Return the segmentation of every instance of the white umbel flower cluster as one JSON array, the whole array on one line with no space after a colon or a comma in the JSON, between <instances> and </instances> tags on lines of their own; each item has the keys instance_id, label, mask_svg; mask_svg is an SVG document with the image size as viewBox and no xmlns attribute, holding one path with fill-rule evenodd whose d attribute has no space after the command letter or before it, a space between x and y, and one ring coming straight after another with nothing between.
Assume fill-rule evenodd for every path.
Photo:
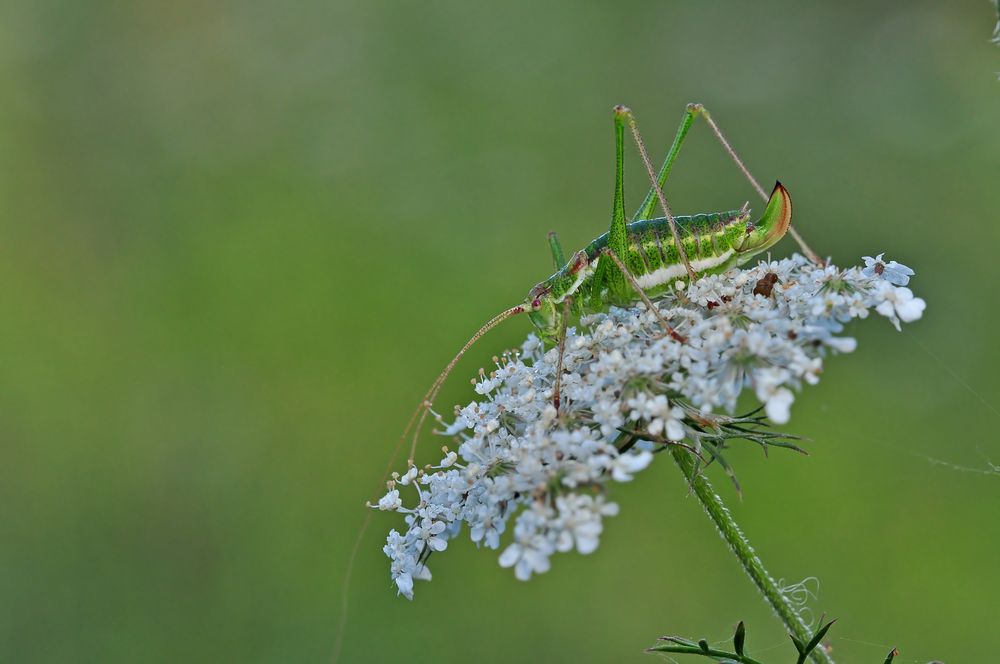
<instances>
[{"instance_id":1,"label":"white umbel flower cluster","mask_svg":"<svg viewBox=\"0 0 1000 664\"><path fill-rule=\"evenodd\" d=\"M374 508L405 514L406 532L390 531L384 551L391 561L391 575L399 593L411 599L414 580L431 578L426 564L429 553L443 551L465 523L475 544L496 550L513 519L512 536L499 557L500 566L513 568L518 580L549 570L551 554L575 550L586 555L597 549L604 517L616 514L619 507L605 498L606 483L628 481L652 462L656 448L679 443L700 454L704 442L721 432L743 389L752 390L773 423L787 423L796 390L819 381L823 359L830 352L851 352L856 340L840 335L846 322L877 312L895 325L920 319L926 303L905 286L912 271L898 263L865 257L866 267L817 266L798 256L701 278L655 303L684 339L683 343L663 334L657 318L642 306L583 317L580 330L568 329L565 347L559 412L552 403L559 349L547 349L531 334L518 353L506 354L492 374L482 374L475 388L481 399L459 409L444 434L461 438L457 453L447 449L440 465L393 475L386 494ZM400 490L415 494L415 504L404 504Z\"/></svg>"}]
</instances>

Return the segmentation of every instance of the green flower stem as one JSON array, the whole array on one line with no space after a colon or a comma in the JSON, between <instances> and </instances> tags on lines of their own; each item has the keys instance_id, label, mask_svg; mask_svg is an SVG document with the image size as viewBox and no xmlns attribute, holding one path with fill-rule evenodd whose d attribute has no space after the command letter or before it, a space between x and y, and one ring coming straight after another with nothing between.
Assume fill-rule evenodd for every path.
<instances>
[{"instance_id":1,"label":"green flower stem","mask_svg":"<svg viewBox=\"0 0 1000 664\"><path fill-rule=\"evenodd\" d=\"M747 573L789 631L804 644L808 642L813 635L796 609L782 593L741 531L732 516L703 473L698 472L692 454L682 447L673 446L671 451L676 462L692 487L694 492ZM819 664L834 664L833 660L821 645L809 653L813 661Z\"/></svg>"}]
</instances>

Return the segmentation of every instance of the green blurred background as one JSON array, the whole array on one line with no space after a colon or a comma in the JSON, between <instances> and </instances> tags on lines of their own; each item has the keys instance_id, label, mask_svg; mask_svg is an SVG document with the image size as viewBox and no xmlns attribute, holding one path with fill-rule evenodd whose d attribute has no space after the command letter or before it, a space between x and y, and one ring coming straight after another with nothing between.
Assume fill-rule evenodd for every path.
<instances>
[{"instance_id":1,"label":"green blurred background","mask_svg":"<svg viewBox=\"0 0 1000 664\"><path fill-rule=\"evenodd\" d=\"M0 662L329 661L348 554L398 433L431 379L482 320L516 301L550 270L544 233L555 228L573 249L606 229L612 194L611 105L629 103L658 159L688 101L704 101L765 186L779 176L795 196L796 223L816 248L847 265L880 250L918 270L912 287L930 303L924 319L899 335L881 318L854 325L859 351L829 362L823 382L799 397L790 428L812 438L810 457L735 450L745 501L718 482L768 565L789 583L813 575L822 581L814 609L840 619L830 639L840 662L880 662L891 644L902 648L902 662L982 662L999 652L1000 476L983 472L1000 462L996 288L1000 242L1000 49L987 43L995 17L986 1L873 3L511 2L87 3L55 0L0 6L0 292ZM667 462L613 492L622 507L594 556L559 555L550 573L523 584L464 539L434 561L435 582L418 586L414 603L395 597L380 546L395 518L376 514L355 569L342 662L642 662L642 649L664 632L724 639L739 618L748 621L751 651L788 658L784 635ZM699 123L666 191L681 213L735 207L754 194ZM519 342L530 326L520 319L498 329L460 367L440 403L469 399L467 379L493 352ZM644 178L632 149L628 192L637 205Z\"/></svg>"}]
</instances>

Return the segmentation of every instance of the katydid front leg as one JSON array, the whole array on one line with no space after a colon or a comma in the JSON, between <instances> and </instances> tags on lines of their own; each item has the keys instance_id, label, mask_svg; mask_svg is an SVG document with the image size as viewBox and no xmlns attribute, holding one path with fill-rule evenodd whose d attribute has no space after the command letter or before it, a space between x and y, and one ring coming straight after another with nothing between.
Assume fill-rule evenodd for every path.
<instances>
[{"instance_id":1,"label":"katydid front leg","mask_svg":"<svg viewBox=\"0 0 1000 664\"><path fill-rule=\"evenodd\" d=\"M553 397L553 404L558 414L561 403L561 381L562 377L568 321L571 311L571 307L572 297L567 297L564 301L563 312L560 329L558 348L558 359L555 378ZM554 234L550 234L550 238L554 236Z\"/></svg>"}]
</instances>

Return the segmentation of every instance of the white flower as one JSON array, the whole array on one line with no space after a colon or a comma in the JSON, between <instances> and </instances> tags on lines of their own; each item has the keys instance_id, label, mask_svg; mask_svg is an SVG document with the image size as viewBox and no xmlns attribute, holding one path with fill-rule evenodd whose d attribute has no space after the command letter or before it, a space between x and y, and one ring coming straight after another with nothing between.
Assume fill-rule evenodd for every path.
<instances>
[{"instance_id":1,"label":"white flower","mask_svg":"<svg viewBox=\"0 0 1000 664\"><path fill-rule=\"evenodd\" d=\"M442 521L434 521L428 518L423 518L420 526L414 529L414 533L418 541L425 547L434 551L444 551L447 547L447 542L445 538L439 536L447 529L447 524Z\"/></svg>"},{"instance_id":2,"label":"white flower","mask_svg":"<svg viewBox=\"0 0 1000 664\"><path fill-rule=\"evenodd\" d=\"M540 536L536 536L531 539L509 545L503 552L499 558L500 567L508 568L513 566L515 570L515 577L519 580L528 581L533 573L544 573L550 569L550 564L549 556L551 552L551 547L545 539Z\"/></svg>"},{"instance_id":3,"label":"white flower","mask_svg":"<svg viewBox=\"0 0 1000 664\"><path fill-rule=\"evenodd\" d=\"M664 427L667 439L672 441L679 442L685 438L685 430L683 425L684 411L678 407L670 408L666 418L660 418L651 423L650 432L654 433L651 426L658 421L664 422Z\"/></svg>"},{"instance_id":4,"label":"white flower","mask_svg":"<svg viewBox=\"0 0 1000 664\"><path fill-rule=\"evenodd\" d=\"M769 419L778 424L787 423L790 418L790 407L794 399L794 394L784 385L788 383L791 376L790 372L785 369L771 367L754 372L754 387L756 395L765 405L765 411Z\"/></svg>"},{"instance_id":5,"label":"white flower","mask_svg":"<svg viewBox=\"0 0 1000 664\"><path fill-rule=\"evenodd\" d=\"M506 522L492 511L484 509L482 515L475 519L474 524L470 529L470 539L477 544L484 543L488 548L495 549L499 548L500 541L500 537L505 530Z\"/></svg>"},{"instance_id":6,"label":"white flower","mask_svg":"<svg viewBox=\"0 0 1000 664\"><path fill-rule=\"evenodd\" d=\"M405 486L410 484L418 475L418 470L415 466L411 466L404 475L399 478L399 483Z\"/></svg>"},{"instance_id":7,"label":"white flower","mask_svg":"<svg viewBox=\"0 0 1000 664\"><path fill-rule=\"evenodd\" d=\"M683 409L676 407L671 408L666 395L660 394L652 396L644 392L640 392L626 402L631 411L627 419L634 420L648 420L647 431L654 436L663 436L665 431L667 439L674 441L679 441L686 437L682 423L683 417ZM658 364L647 362L642 365L644 373L655 373L662 365L662 361Z\"/></svg>"},{"instance_id":8,"label":"white flower","mask_svg":"<svg viewBox=\"0 0 1000 664\"><path fill-rule=\"evenodd\" d=\"M912 291L906 287L896 287L888 286L882 290L883 301L877 305L876 311L891 320L897 330L901 329L899 322L911 322L920 318L926 306L924 299L914 297Z\"/></svg>"},{"instance_id":9,"label":"white flower","mask_svg":"<svg viewBox=\"0 0 1000 664\"><path fill-rule=\"evenodd\" d=\"M556 498L556 508L559 514L556 542L556 551L567 552L574 548L582 554L590 554L598 548L600 534L603 530L602 517L616 515L619 507L614 503L605 503L602 497L574 494L569 494Z\"/></svg>"},{"instance_id":10,"label":"white flower","mask_svg":"<svg viewBox=\"0 0 1000 664\"><path fill-rule=\"evenodd\" d=\"M899 286L904 286L908 284L909 278L916 273L910 268L895 261L885 263L883 260L884 253L880 253L877 257L864 256L865 267L861 272L866 276L874 278L880 278L892 284Z\"/></svg>"},{"instance_id":11,"label":"white flower","mask_svg":"<svg viewBox=\"0 0 1000 664\"><path fill-rule=\"evenodd\" d=\"M766 401L765 407L765 411L769 419L778 424L782 424L787 423L790 418L790 407L794 399L794 394L787 388L782 387L773 391Z\"/></svg>"},{"instance_id":12,"label":"white flower","mask_svg":"<svg viewBox=\"0 0 1000 664\"><path fill-rule=\"evenodd\" d=\"M396 530L391 530L387 539L387 544L382 549L392 561L390 568L391 577L396 585L398 593L409 599L412 599L413 587L413 580L431 580L431 574L429 570L412 552L410 543L407 538L401 535Z\"/></svg>"},{"instance_id":13,"label":"white flower","mask_svg":"<svg viewBox=\"0 0 1000 664\"><path fill-rule=\"evenodd\" d=\"M610 465L612 477L615 481L622 482L627 482L632 480L634 474L646 468L652 461L654 457L653 453L648 451L639 451L639 452L616 455Z\"/></svg>"},{"instance_id":14,"label":"white flower","mask_svg":"<svg viewBox=\"0 0 1000 664\"><path fill-rule=\"evenodd\" d=\"M389 492L378 501L378 509L384 511L396 511L402 504L398 490L394 489Z\"/></svg>"},{"instance_id":15,"label":"white flower","mask_svg":"<svg viewBox=\"0 0 1000 664\"><path fill-rule=\"evenodd\" d=\"M429 579L428 556L444 551L465 524L476 545L501 551L498 562L522 580L549 570L552 554L574 550L587 555L598 549L604 518L617 514L617 505L605 499L614 483L628 482L650 465L665 442L706 446L727 412L732 414L746 391L758 399L771 423L787 423L798 391L819 381L828 355L854 351L856 340L842 335L845 324L875 311L897 326L920 318L926 305L904 285L914 272L894 262L884 263L881 256L865 259L866 267L817 266L800 256L700 278L655 302L665 316L683 323L684 344L660 334L658 319L642 305L582 316L579 328L567 328L561 380L562 400L558 413L552 402L559 353L530 334L518 353L505 354L494 372L477 378L478 399L459 409L445 435L461 438L457 451L445 450L441 462L422 471L411 465L374 507L404 514L405 532L390 531L383 551L390 560L390 575L400 595L412 598L414 580ZM752 294L756 284L768 274L778 277L770 297ZM630 438L630 431L645 432L649 440ZM403 492L414 494L412 501L404 500Z\"/></svg>"},{"instance_id":16,"label":"white flower","mask_svg":"<svg viewBox=\"0 0 1000 664\"><path fill-rule=\"evenodd\" d=\"M516 579L527 581L533 573L544 573L550 569L550 555L555 551L555 546L547 534L551 514L549 509L540 509L537 504L532 509L521 513L517 520L515 531L516 541L505 549L499 558L499 563L503 568L514 567Z\"/></svg>"}]
</instances>

